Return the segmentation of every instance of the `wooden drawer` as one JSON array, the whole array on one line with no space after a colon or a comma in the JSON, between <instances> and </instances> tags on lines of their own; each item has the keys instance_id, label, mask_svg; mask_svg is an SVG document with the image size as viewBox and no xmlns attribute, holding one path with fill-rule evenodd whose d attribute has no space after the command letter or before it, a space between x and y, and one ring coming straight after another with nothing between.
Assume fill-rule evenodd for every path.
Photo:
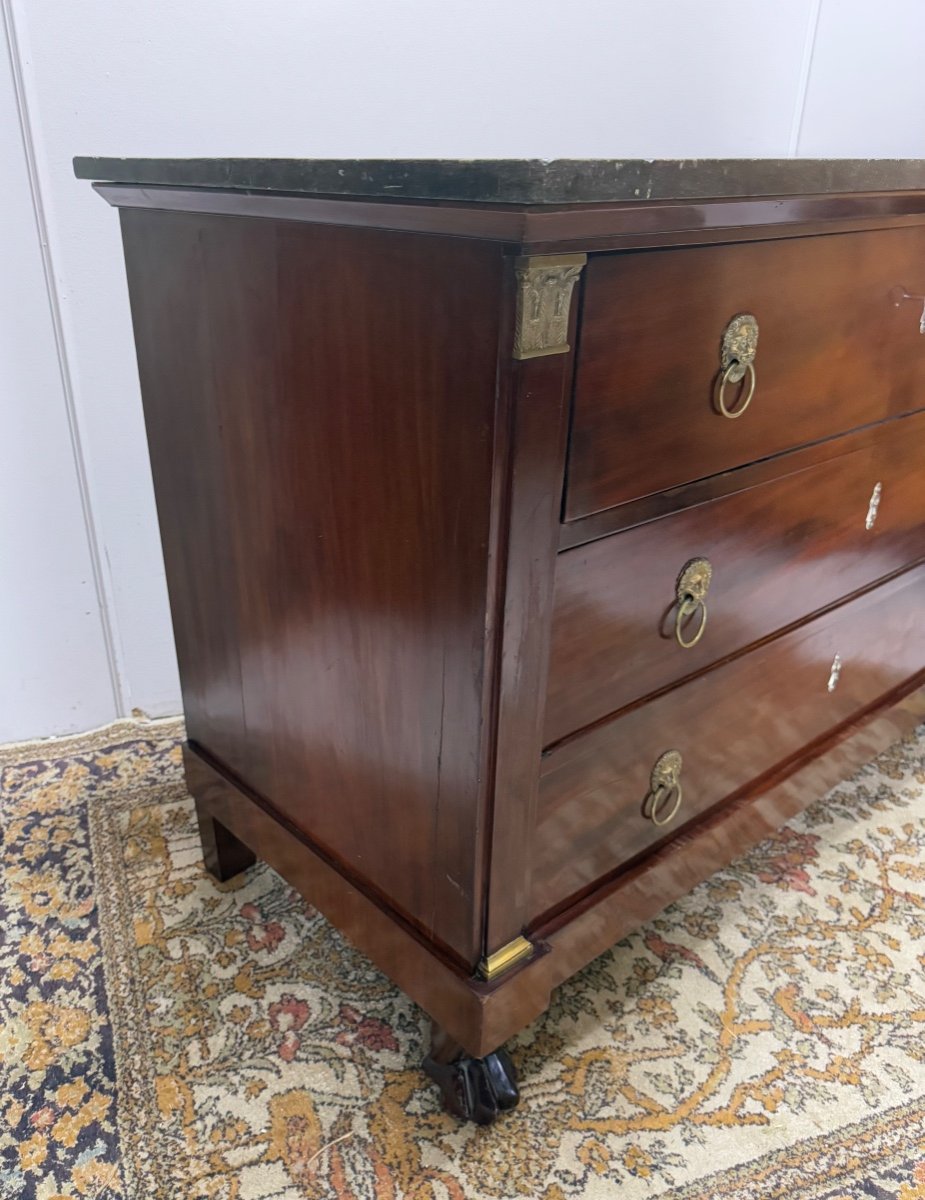
<instances>
[{"instance_id":1,"label":"wooden drawer","mask_svg":"<svg viewBox=\"0 0 925 1200\"><path fill-rule=\"evenodd\" d=\"M918 567L780 638L703 675L616 720L562 744L543 759L532 875L532 908L537 918L665 839L791 757L808 752L814 743L925 667L925 622L921 610L925 567ZM670 748L682 753L683 800L675 820L661 829L643 814L653 764ZM831 679L836 653L842 662L837 681Z\"/></svg>"},{"instance_id":2,"label":"wooden drawer","mask_svg":"<svg viewBox=\"0 0 925 1200\"><path fill-rule=\"evenodd\" d=\"M898 290L925 294L925 229L907 228L729 245L632 252L592 257L587 265L574 401L565 514L569 520L858 427L925 406L925 339L919 331L922 303L896 301ZM722 335L732 317L749 312L759 320L755 394L747 411L736 420L725 419L715 406Z\"/></svg>"},{"instance_id":3,"label":"wooden drawer","mask_svg":"<svg viewBox=\"0 0 925 1200\"><path fill-rule=\"evenodd\" d=\"M646 695L671 684L925 557L925 414L884 425L876 442L745 491L732 494L565 552L558 558L544 735L546 746ZM686 650L676 641L677 581L683 566L693 558L705 558L714 570L706 600L708 619L699 642ZM681 638L693 640L702 618L698 611L681 624Z\"/></svg>"}]
</instances>

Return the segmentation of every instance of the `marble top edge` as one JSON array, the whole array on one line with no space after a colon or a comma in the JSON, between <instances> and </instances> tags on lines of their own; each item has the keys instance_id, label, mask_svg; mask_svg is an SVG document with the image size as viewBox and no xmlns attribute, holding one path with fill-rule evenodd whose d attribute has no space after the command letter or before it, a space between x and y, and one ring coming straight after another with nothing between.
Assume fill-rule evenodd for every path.
<instances>
[{"instance_id":1,"label":"marble top edge","mask_svg":"<svg viewBox=\"0 0 925 1200\"><path fill-rule=\"evenodd\" d=\"M100 182L156 186L264 191L356 197L522 204L561 204L653 200L717 199L754 196L925 190L925 160L875 159L697 159L611 160L589 159L479 159L467 160L415 159L147 158L75 157L75 176Z\"/></svg>"}]
</instances>

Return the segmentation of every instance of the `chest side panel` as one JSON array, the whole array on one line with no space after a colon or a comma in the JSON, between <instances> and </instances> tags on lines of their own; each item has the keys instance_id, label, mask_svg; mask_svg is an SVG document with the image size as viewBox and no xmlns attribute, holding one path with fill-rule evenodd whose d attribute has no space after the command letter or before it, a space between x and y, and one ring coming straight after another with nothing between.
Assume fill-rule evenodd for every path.
<instances>
[{"instance_id":1,"label":"chest side panel","mask_svg":"<svg viewBox=\"0 0 925 1200\"><path fill-rule=\"evenodd\" d=\"M126 212L123 223L154 470L184 677L189 738L238 775L283 818L353 877L467 962L479 951L478 816L482 799L484 643L489 554L500 250L458 240L195 214ZM196 330L201 355L192 369L182 350L149 332L164 325L169 308L178 327ZM240 711L234 721L215 720L212 680L240 679ZM214 620L227 630L221 662L210 656L198 630ZM197 479L204 456L212 466L208 480L177 494L177 479ZM189 624L190 590L196 590L198 625ZM226 565L220 582L210 574L215 556Z\"/></svg>"}]
</instances>

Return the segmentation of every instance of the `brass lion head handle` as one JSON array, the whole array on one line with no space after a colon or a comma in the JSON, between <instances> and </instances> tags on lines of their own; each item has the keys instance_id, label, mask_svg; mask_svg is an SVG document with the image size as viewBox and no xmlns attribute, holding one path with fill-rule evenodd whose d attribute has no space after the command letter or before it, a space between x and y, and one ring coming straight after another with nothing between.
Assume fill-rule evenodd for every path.
<instances>
[{"instance_id":1,"label":"brass lion head handle","mask_svg":"<svg viewBox=\"0 0 925 1200\"><path fill-rule=\"evenodd\" d=\"M675 624L675 637L678 644L685 649L693 648L701 639L705 630L707 619L706 599L712 579L713 567L707 558L694 558L684 565L678 577L676 585L677 610ZM692 638L686 638L684 631L688 620L700 610L699 624Z\"/></svg>"},{"instance_id":2,"label":"brass lion head handle","mask_svg":"<svg viewBox=\"0 0 925 1200\"><path fill-rule=\"evenodd\" d=\"M717 396L717 406L721 414L728 419L736 419L744 414L754 395L756 380L754 362L757 351L759 328L757 318L750 313L742 313L732 318L724 332L721 345L721 371ZM725 401L725 392L728 384L741 384L747 375L748 381L744 395L737 407L729 408Z\"/></svg>"},{"instance_id":3,"label":"brass lion head handle","mask_svg":"<svg viewBox=\"0 0 925 1200\"><path fill-rule=\"evenodd\" d=\"M654 763L650 776L650 786L643 805L643 814L657 826L667 825L676 815L682 802L683 793L680 777L683 760L680 752L674 748L663 753Z\"/></svg>"}]
</instances>

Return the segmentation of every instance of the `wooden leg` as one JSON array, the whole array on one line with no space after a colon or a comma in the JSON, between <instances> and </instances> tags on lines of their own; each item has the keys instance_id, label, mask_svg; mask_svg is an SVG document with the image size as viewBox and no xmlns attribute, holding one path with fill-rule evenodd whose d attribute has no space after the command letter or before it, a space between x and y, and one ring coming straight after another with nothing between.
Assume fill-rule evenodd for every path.
<instances>
[{"instance_id":1,"label":"wooden leg","mask_svg":"<svg viewBox=\"0 0 925 1200\"><path fill-rule=\"evenodd\" d=\"M458 1117L484 1125L490 1124L503 1112L513 1109L519 1101L516 1071L508 1053L501 1048L481 1059L471 1057L435 1023L432 1028L431 1053L424 1058L423 1071L440 1086L445 1108Z\"/></svg>"},{"instance_id":2,"label":"wooden leg","mask_svg":"<svg viewBox=\"0 0 925 1200\"><path fill-rule=\"evenodd\" d=\"M196 810L204 861L207 871L218 881L223 882L244 871L255 862L255 854L238 839L224 826L212 817L201 803L196 799Z\"/></svg>"}]
</instances>

